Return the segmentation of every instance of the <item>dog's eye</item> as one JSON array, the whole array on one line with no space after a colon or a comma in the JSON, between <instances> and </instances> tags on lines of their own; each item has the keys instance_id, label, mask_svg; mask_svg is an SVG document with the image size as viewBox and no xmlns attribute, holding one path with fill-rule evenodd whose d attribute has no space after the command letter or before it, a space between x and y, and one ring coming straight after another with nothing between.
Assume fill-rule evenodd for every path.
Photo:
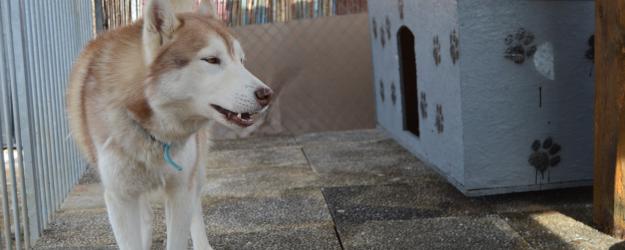
<instances>
[{"instance_id":1,"label":"dog's eye","mask_svg":"<svg viewBox=\"0 0 625 250\"><path fill-rule=\"evenodd\" d=\"M215 64L217 65L221 63L221 60L219 58L215 57L209 57L207 58L203 58L202 60L206 62L211 64Z\"/></svg>"}]
</instances>

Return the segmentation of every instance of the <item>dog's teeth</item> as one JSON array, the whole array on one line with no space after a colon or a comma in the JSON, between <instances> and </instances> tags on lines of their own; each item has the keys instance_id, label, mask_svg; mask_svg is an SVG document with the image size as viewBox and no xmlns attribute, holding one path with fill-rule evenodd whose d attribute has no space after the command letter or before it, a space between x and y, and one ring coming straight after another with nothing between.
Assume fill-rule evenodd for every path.
<instances>
[{"instance_id":1,"label":"dog's teeth","mask_svg":"<svg viewBox=\"0 0 625 250\"><path fill-rule=\"evenodd\" d=\"M242 113L238 113L237 117L240 119L242 119Z\"/></svg>"}]
</instances>

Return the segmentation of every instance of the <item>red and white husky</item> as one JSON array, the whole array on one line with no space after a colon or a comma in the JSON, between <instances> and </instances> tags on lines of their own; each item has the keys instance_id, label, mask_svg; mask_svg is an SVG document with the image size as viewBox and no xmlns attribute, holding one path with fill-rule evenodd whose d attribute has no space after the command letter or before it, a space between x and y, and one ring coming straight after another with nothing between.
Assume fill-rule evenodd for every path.
<instances>
[{"instance_id":1,"label":"red and white husky","mask_svg":"<svg viewBox=\"0 0 625 250\"><path fill-rule=\"evenodd\" d=\"M197 11L177 14L175 10L191 9L193 0L181 3L164 0L146 1L143 21L105 33L89 43L75 63L67 94L67 108L72 134L90 163L97 165L101 177L108 214L117 243L121 249L151 249L152 213L146 194L154 190L163 190L166 202L167 249L173 250L186 249L190 233L195 249L211 249L207 239L201 205L201 189L204 182L204 171L209 141L204 128L209 121L217 121L232 128L239 129L254 125L269 103L273 92L243 66L244 54L239 43L215 17L215 10L210 0L202 0Z\"/></svg>"}]
</instances>

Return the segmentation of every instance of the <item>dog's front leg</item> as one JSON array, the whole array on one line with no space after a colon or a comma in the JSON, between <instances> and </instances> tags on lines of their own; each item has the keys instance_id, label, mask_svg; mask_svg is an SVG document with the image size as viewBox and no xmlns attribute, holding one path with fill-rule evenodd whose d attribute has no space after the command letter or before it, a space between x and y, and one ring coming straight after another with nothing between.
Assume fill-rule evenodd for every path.
<instances>
[{"instance_id":1,"label":"dog's front leg","mask_svg":"<svg viewBox=\"0 0 625 250\"><path fill-rule=\"evenodd\" d=\"M151 206L149 201L147 197L144 196L143 195L139 201L139 204L141 208L141 232L143 248L147 250L151 249L152 241L152 235L153 215Z\"/></svg>"},{"instance_id":2,"label":"dog's front leg","mask_svg":"<svg viewBox=\"0 0 625 250\"><path fill-rule=\"evenodd\" d=\"M209 243L206 233L206 230L204 222L202 207L202 196L201 191L205 176L202 166L199 170L197 175L192 183L194 184L192 189L193 193L191 193L192 202L193 206L191 226L191 234L193 245L195 250L213 250Z\"/></svg>"},{"instance_id":3,"label":"dog's front leg","mask_svg":"<svg viewBox=\"0 0 625 250\"><path fill-rule=\"evenodd\" d=\"M165 206L166 210L167 241L167 249L169 250L188 249L188 241L190 233L190 227L193 209L192 198L190 192L182 187L177 187L172 190L167 191L167 198Z\"/></svg>"},{"instance_id":4,"label":"dog's front leg","mask_svg":"<svg viewBox=\"0 0 625 250\"><path fill-rule=\"evenodd\" d=\"M142 245L142 241L140 221L141 216L139 203L138 199L118 194L109 190L104 192L105 200L110 223L113 229L114 235L118 245L121 250L136 250L143 249Z\"/></svg>"}]
</instances>

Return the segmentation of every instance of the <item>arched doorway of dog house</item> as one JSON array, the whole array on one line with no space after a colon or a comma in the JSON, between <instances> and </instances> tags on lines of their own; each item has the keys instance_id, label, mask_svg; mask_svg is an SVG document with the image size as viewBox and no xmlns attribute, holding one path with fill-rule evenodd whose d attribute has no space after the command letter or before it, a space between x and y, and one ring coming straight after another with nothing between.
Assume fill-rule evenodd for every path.
<instances>
[{"instance_id":1,"label":"arched doorway of dog house","mask_svg":"<svg viewBox=\"0 0 625 250\"><path fill-rule=\"evenodd\" d=\"M399 64L400 81L402 93L403 117L403 129L410 132L416 136L420 135L419 125L418 102L417 93L418 93L415 49L415 42L413 33L408 27L402 26L397 33Z\"/></svg>"}]
</instances>

